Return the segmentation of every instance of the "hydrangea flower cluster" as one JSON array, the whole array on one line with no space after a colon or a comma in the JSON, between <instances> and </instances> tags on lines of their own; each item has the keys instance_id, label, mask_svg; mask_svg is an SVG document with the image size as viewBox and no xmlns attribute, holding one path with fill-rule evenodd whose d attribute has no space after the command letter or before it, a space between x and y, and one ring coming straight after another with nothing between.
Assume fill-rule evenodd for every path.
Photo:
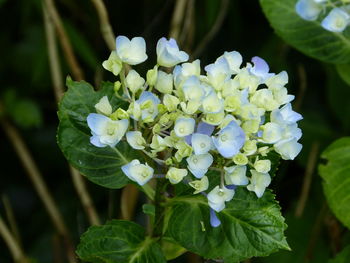
<instances>
[{"instance_id":1,"label":"hydrangea flower cluster","mask_svg":"<svg viewBox=\"0 0 350 263\"><path fill-rule=\"evenodd\" d=\"M168 179L171 184L186 183L194 189L194 194L202 193L207 196L213 227L221 224L214 211L219 212L225 208L225 203L233 198L236 186L243 186L260 198L271 182L269 152L276 152L285 160L294 160L303 146L298 142L302 134L296 123L303 117L292 110L291 102L295 96L289 95L285 86L288 81L288 74L284 71L278 74L270 73L268 64L261 58L255 57L242 68L242 55L236 51L226 52L213 63L205 67L205 74L201 74L200 61L187 62L189 58L188 54L180 50L175 40L162 38L158 41L156 49L158 63L146 73L146 80L133 68L127 74L125 64L134 65L144 62L147 58L145 40L139 36L130 40L123 35L116 38L116 49L103 64L104 68L120 78L115 83L115 96L128 102L128 109L114 109L106 95L95 106L97 113L92 113L86 118L92 134L90 142L97 147L114 147L122 140L126 140L130 147L140 151L153 160L151 164L162 166L166 171L164 175L155 174L156 167L136 159L120 168L129 179L141 185L146 184L151 178L162 176ZM212 190L206 194L210 184Z\"/></svg>"},{"instance_id":2,"label":"hydrangea flower cluster","mask_svg":"<svg viewBox=\"0 0 350 263\"><path fill-rule=\"evenodd\" d=\"M350 22L350 0L339 0L335 1L329 0L298 0L295 7L297 14L302 18L306 20L311 21L317 20L321 13L325 14L321 22L321 26L325 29L332 32L342 32L346 29Z\"/></svg>"}]
</instances>

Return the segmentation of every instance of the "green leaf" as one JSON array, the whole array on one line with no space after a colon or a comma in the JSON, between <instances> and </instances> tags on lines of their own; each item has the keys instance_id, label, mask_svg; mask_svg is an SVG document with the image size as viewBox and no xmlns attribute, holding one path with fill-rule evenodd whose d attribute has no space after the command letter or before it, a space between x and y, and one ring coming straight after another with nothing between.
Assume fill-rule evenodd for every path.
<instances>
[{"instance_id":1,"label":"green leaf","mask_svg":"<svg viewBox=\"0 0 350 263\"><path fill-rule=\"evenodd\" d=\"M350 86L345 83L338 75L332 67L327 70L327 98L331 107L331 109L334 113L335 116L341 124L337 131L341 133L350 131L350 118L344 116L349 116L350 112L350 103L348 103L348 99L350 96Z\"/></svg>"},{"instance_id":2,"label":"green leaf","mask_svg":"<svg viewBox=\"0 0 350 263\"><path fill-rule=\"evenodd\" d=\"M130 221L112 220L101 226L91 226L81 237L77 250L78 256L84 261L96 263L112 263L116 262L121 263L165 263L166 261L159 245L156 240L149 237L145 237L145 230L137 224Z\"/></svg>"},{"instance_id":3,"label":"green leaf","mask_svg":"<svg viewBox=\"0 0 350 263\"><path fill-rule=\"evenodd\" d=\"M336 33L325 30L320 25L320 21L306 21L299 17L295 11L295 5L298 0L285 0L281 1L277 0L260 0L260 3L267 18L277 34L281 37L288 43L305 54L319 60L337 64L345 64L350 62L350 31L349 29L341 33Z\"/></svg>"},{"instance_id":4,"label":"green leaf","mask_svg":"<svg viewBox=\"0 0 350 263\"><path fill-rule=\"evenodd\" d=\"M325 195L329 205L335 215L346 227L350 228L350 137L344 137L334 142L322 153L321 158L326 159L328 163L319 165L319 172L323 180L323 186Z\"/></svg>"},{"instance_id":5,"label":"green leaf","mask_svg":"<svg viewBox=\"0 0 350 263\"><path fill-rule=\"evenodd\" d=\"M166 258L166 260L171 260L176 258L187 252L187 250L178 244L171 238L167 237L163 237L161 241L161 244L162 250Z\"/></svg>"},{"instance_id":6,"label":"green leaf","mask_svg":"<svg viewBox=\"0 0 350 263\"><path fill-rule=\"evenodd\" d=\"M209 208L206 198L201 195L175 197L169 201L165 220L166 234L173 238L174 240L187 249L204 257L214 259L218 258L223 259L227 262L236 262L256 256L265 256L280 249L290 249L286 241L284 234L286 227L278 204L274 199L274 195L267 191L262 198L258 199L255 194L242 188L238 188L234 197L230 202L226 203L226 208L217 214L221 221L221 225L215 229L210 225L209 216Z\"/></svg>"},{"instance_id":7,"label":"green leaf","mask_svg":"<svg viewBox=\"0 0 350 263\"><path fill-rule=\"evenodd\" d=\"M145 214L153 217L155 216L155 206L152 204L143 204L142 209Z\"/></svg>"},{"instance_id":8,"label":"green leaf","mask_svg":"<svg viewBox=\"0 0 350 263\"><path fill-rule=\"evenodd\" d=\"M120 167L138 157L137 153L129 147L127 143L122 141L114 148L108 147L100 148L96 147L90 143L91 132L87 125L86 119L89 113L95 112L94 106L103 96L107 95L115 111L115 109L122 105L120 101L113 95L113 84L109 83L105 83L99 92L95 92L92 86L84 81L80 82L75 82L69 79L67 81L68 89L59 106L59 116L60 122L57 136L59 145L63 153L70 163L91 181L97 184L105 187L114 189L123 187L129 182L128 178L123 174Z\"/></svg>"},{"instance_id":9,"label":"green leaf","mask_svg":"<svg viewBox=\"0 0 350 263\"><path fill-rule=\"evenodd\" d=\"M329 263L348 263L350 258L350 245L346 247L338 254L336 256L334 259L329 260Z\"/></svg>"},{"instance_id":10,"label":"green leaf","mask_svg":"<svg viewBox=\"0 0 350 263\"><path fill-rule=\"evenodd\" d=\"M339 64L335 66L339 75L343 80L346 84L350 86L350 64ZM349 88L350 90L350 87Z\"/></svg>"}]
</instances>

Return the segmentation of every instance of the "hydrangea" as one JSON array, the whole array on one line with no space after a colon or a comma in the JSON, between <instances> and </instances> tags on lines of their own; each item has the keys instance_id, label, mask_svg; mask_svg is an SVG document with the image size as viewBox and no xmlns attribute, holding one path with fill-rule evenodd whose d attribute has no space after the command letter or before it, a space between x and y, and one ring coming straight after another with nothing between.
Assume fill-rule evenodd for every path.
<instances>
[{"instance_id":1,"label":"hydrangea","mask_svg":"<svg viewBox=\"0 0 350 263\"><path fill-rule=\"evenodd\" d=\"M296 4L295 9L298 15L305 20L312 21L318 20L320 18L321 23L320 24L324 29L328 31L341 33L346 29L350 22L349 5L348 7L349 2L345 0L338 1L318 0L299 0Z\"/></svg>"},{"instance_id":2,"label":"hydrangea","mask_svg":"<svg viewBox=\"0 0 350 263\"><path fill-rule=\"evenodd\" d=\"M270 170L273 164L270 156L272 152L285 160L293 160L301 150L302 145L298 142L302 135L297 123L302 119L302 115L292 110L291 101L295 98L287 92L288 74L284 71L278 74L272 73L266 61L259 57L254 57L244 65L242 55L236 51L225 52L211 64L204 67L206 74L201 74L200 61L187 62L188 56L185 52L180 50L175 40L160 39L156 47L157 57L157 64L147 71L145 79L135 70L125 66L139 64L147 58L144 39L138 37L131 39L122 36L117 38L117 48L103 64L104 68L110 71L120 79L115 82L115 96L127 103L112 105L107 95L95 102L96 113L90 113L86 119L92 135L90 141L95 147L118 147L118 143L123 139L133 149L147 155L147 162L137 159L123 165L121 169L128 178L140 185L144 185L154 177L163 177L172 184L185 184L194 189L193 194L201 194L206 196L210 210L210 223L215 227L221 224L217 215L234 196L238 186L252 192L258 198L262 197L271 180ZM323 1L303 0L298 5L298 11L307 9L307 19L313 19ZM154 175L154 171L164 173Z\"/></svg>"}]
</instances>

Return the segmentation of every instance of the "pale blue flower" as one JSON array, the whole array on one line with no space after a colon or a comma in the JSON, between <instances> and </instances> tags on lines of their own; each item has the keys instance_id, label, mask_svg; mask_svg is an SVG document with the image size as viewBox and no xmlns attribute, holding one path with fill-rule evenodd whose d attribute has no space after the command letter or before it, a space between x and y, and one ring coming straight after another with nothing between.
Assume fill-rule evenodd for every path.
<instances>
[{"instance_id":1,"label":"pale blue flower","mask_svg":"<svg viewBox=\"0 0 350 263\"><path fill-rule=\"evenodd\" d=\"M175 65L180 63L185 62L189 59L189 57L187 53L183 51L180 51L175 39L171 38L168 41L167 39L163 37L158 41L156 49L157 57L157 62L160 66L169 67L175 66Z\"/></svg>"},{"instance_id":2,"label":"pale blue flower","mask_svg":"<svg viewBox=\"0 0 350 263\"><path fill-rule=\"evenodd\" d=\"M235 166L225 167L224 166L225 174L225 180L226 184L231 185L247 185L249 181L247 175L246 177L246 172L247 168L244 164L243 166L237 165L233 165Z\"/></svg>"},{"instance_id":3,"label":"pale blue flower","mask_svg":"<svg viewBox=\"0 0 350 263\"><path fill-rule=\"evenodd\" d=\"M129 120L125 119L117 121L111 119L101 114L92 113L87 116L87 122L93 136L90 138L90 142L97 147L104 147L109 146L113 147L121 140L129 126Z\"/></svg>"},{"instance_id":4,"label":"pale blue flower","mask_svg":"<svg viewBox=\"0 0 350 263\"><path fill-rule=\"evenodd\" d=\"M262 197L264 193L266 188L271 182L271 178L269 174L267 173L261 173L254 170L250 170L250 171L252 175L250 179L250 183L247 187L248 190L251 191L255 192L255 193L258 198Z\"/></svg>"},{"instance_id":5,"label":"pale blue flower","mask_svg":"<svg viewBox=\"0 0 350 263\"><path fill-rule=\"evenodd\" d=\"M139 64L143 62L147 59L146 50L146 45L145 40L141 37L135 37L130 40L127 37L123 36L118 36L116 39L116 52L121 61L122 61L127 64L131 65L135 65Z\"/></svg>"},{"instance_id":6,"label":"pale blue flower","mask_svg":"<svg viewBox=\"0 0 350 263\"><path fill-rule=\"evenodd\" d=\"M324 19L321 24L323 28L324 28L329 31L334 32L343 32L348 25L350 21L350 15L344 10L340 8L335 8L331 10L331 11Z\"/></svg>"},{"instance_id":7,"label":"pale blue flower","mask_svg":"<svg viewBox=\"0 0 350 263\"><path fill-rule=\"evenodd\" d=\"M278 143L274 144L274 147L275 151L281 155L282 159L287 160L294 160L294 159L300 152L302 148L302 144L298 143L296 138L291 137L291 138L279 141Z\"/></svg>"},{"instance_id":8,"label":"pale blue flower","mask_svg":"<svg viewBox=\"0 0 350 263\"><path fill-rule=\"evenodd\" d=\"M209 150L213 149L213 145L212 138L207 135L198 133L194 133L191 137L191 144L196 155L203 154L207 153Z\"/></svg>"},{"instance_id":9,"label":"pale blue flower","mask_svg":"<svg viewBox=\"0 0 350 263\"><path fill-rule=\"evenodd\" d=\"M302 115L292 110L292 107L290 103L289 103L285 105L280 109L277 109L272 111L270 117L271 121L282 125L287 124L295 123L302 119L303 119Z\"/></svg>"},{"instance_id":10,"label":"pale blue flower","mask_svg":"<svg viewBox=\"0 0 350 263\"><path fill-rule=\"evenodd\" d=\"M269 73L269 66L265 60L257 56L256 56L252 58L252 61L254 65L251 69L250 67L250 73L260 78L261 82L263 82L274 75L273 73Z\"/></svg>"},{"instance_id":11,"label":"pale blue flower","mask_svg":"<svg viewBox=\"0 0 350 263\"><path fill-rule=\"evenodd\" d=\"M235 121L231 121L228 125L219 132L216 137L211 137L213 138L213 142L216 148L221 155L226 158L230 158L237 154L242 147L243 147L245 140L245 134L243 130Z\"/></svg>"},{"instance_id":12,"label":"pale blue flower","mask_svg":"<svg viewBox=\"0 0 350 263\"><path fill-rule=\"evenodd\" d=\"M127 164L122 166L121 168L125 175L131 180L136 182L141 186L145 184L151 179L152 179L154 173L154 169L147 164L141 164L139 160L136 159L131 161L131 162Z\"/></svg>"},{"instance_id":13,"label":"pale blue flower","mask_svg":"<svg viewBox=\"0 0 350 263\"><path fill-rule=\"evenodd\" d=\"M217 212L218 212L222 211L225 207L225 202L232 200L233 196L234 196L235 192L233 189L229 189L224 186L222 188L218 186L217 186L207 195L208 201L208 203L210 207L211 208Z\"/></svg>"},{"instance_id":14,"label":"pale blue flower","mask_svg":"<svg viewBox=\"0 0 350 263\"><path fill-rule=\"evenodd\" d=\"M155 119L155 118L158 114L158 105L160 102L159 98L155 96L152 92L144 91L143 91L141 95L137 101L135 102L141 106L141 116L142 120L144 120L148 118ZM148 101L149 103L148 107L142 107L142 105L147 103Z\"/></svg>"},{"instance_id":15,"label":"pale blue flower","mask_svg":"<svg viewBox=\"0 0 350 263\"><path fill-rule=\"evenodd\" d=\"M201 134L205 134L206 135L211 136L215 128L215 126L209 124L204 122L199 122L197 128L196 132Z\"/></svg>"},{"instance_id":16,"label":"pale blue flower","mask_svg":"<svg viewBox=\"0 0 350 263\"><path fill-rule=\"evenodd\" d=\"M204 68L207 73L208 79L211 85L217 90L221 90L223 85L225 81L229 79L231 75L231 71L230 66L228 62L224 57L220 57L214 62L216 63L210 64L208 65Z\"/></svg>"},{"instance_id":17,"label":"pale blue flower","mask_svg":"<svg viewBox=\"0 0 350 263\"><path fill-rule=\"evenodd\" d=\"M211 165L213 162L213 158L211 154L207 153L206 154L194 155L192 155L186 159L186 160L188 164L188 168L191 172L196 178L201 178L207 173L208 169Z\"/></svg>"},{"instance_id":18,"label":"pale blue flower","mask_svg":"<svg viewBox=\"0 0 350 263\"><path fill-rule=\"evenodd\" d=\"M221 59L222 57L226 59L228 63L230 70L232 74L238 74L240 70L240 66L241 66L243 60L241 55L239 52L235 51L227 52L226 50L223 55L218 58L217 60Z\"/></svg>"},{"instance_id":19,"label":"pale blue flower","mask_svg":"<svg viewBox=\"0 0 350 263\"><path fill-rule=\"evenodd\" d=\"M179 117L175 122L174 131L177 137L184 137L189 135L193 133L194 131L195 124L195 120L193 118L183 117Z\"/></svg>"},{"instance_id":20,"label":"pale blue flower","mask_svg":"<svg viewBox=\"0 0 350 263\"><path fill-rule=\"evenodd\" d=\"M295 9L298 15L305 20L307 20L312 21L317 19L319 15L322 10L322 5L321 5L315 1L313 0L299 0L296 4Z\"/></svg>"},{"instance_id":21,"label":"pale blue flower","mask_svg":"<svg viewBox=\"0 0 350 263\"><path fill-rule=\"evenodd\" d=\"M221 221L220 220L217 216L215 212L211 207L210 209L210 223L212 227L217 227L221 225Z\"/></svg>"}]
</instances>

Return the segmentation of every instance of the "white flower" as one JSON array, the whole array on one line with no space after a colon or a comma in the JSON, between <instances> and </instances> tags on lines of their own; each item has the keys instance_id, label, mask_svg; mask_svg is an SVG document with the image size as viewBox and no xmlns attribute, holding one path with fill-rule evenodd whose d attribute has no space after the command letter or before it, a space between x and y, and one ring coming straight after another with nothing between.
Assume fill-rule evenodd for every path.
<instances>
[{"instance_id":1,"label":"white flower","mask_svg":"<svg viewBox=\"0 0 350 263\"><path fill-rule=\"evenodd\" d=\"M98 147L102 147L109 146L114 147L121 139L124 135L129 125L129 121L126 119L115 121L101 114L92 113L88 115L87 120L88 125L91 130L93 136L90 138L90 142L94 145Z\"/></svg>"},{"instance_id":2,"label":"white flower","mask_svg":"<svg viewBox=\"0 0 350 263\"><path fill-rule=\"evenodd\" d=\"M146 142L144 138L142 137L142 133L139 131L130 131L126 133L126 137L127 141L132 148L140 150L145 149Z\"/></svg>"},{"instance_id":3,"label":"white flower","mask_svg":"<svg viewBox=\"0 0 350 263\"><path fill-rule=\"evenodd\" d=\"M195 76L199 77L200 75L201 70L200 65L200 60L198 59L190 63L184 63L180 65L178 65L174 68L173 73L174 79L174 83L176 87L180 87L185 80L189 77L191 76Z\"/></svg>"},{"instance_id":4,"label":"white flower","mask_svg":"<svg viewBox=\"0 0 350 263\"><path fill-rule=\"evenodd\" d=\"M188 172L186 169L180 169L173 167L171 167L166 174L166 178L169 179L170 183L175 184L176 184L182 181L185 176L187 176Z\"/></svg>"},{"instance_id":5,"label":"white flower","mask_svg":"<svg viewBox=\"0 0 350 263\"><path fill-rule=\"evenodd\" d=\"M250 100L251 102L252 103L261 108L263 108L268 111L271 111L276 109L279 107L279 103L274 99L273 93L271 90L265 89L258 89L253 95Z\"/></svg>"},{"instance_id":6,"label":"white flower","mask_svg":"<svg viewBox=\"0 0 350 263\"><path fill-rule=\"evenodd\" d=\"M217 137L213 137L213 142L216 148L222 156L226 158L230 158L237 154L244 144L245 140L245 136L244 132L240 126L234 121L231 121L228 125L217 134Z\"/></svg>"},{"instance_id":7,"label":"white flower","mask_svg":"<svg viewBox=\"0 0 350 263\"><path fill-rule=\"evenodd\" d=\"M272 76L268 79L267 79L265 83L269 89L274 90L276 87L277 89L285 86L288 82L288 75L286 71L283 71L278 74L273 76Z\"/></svg>"},{"instance_id":8,"label":"white flower","mask_svg":"<svg viewBox=\"0 0 350 263\"><path fill-rule=\"evenodd\" d=\"M122 68L122 62L118 56L116 52L117 51L112 51L107 61L106 59L102 64L103 68L111 72L116 76L119 74Z\"/></svg>"},{"instance_id":9,"label":"white flower","mask_svg":"<svg viewBox=\"0 0 350 263\"><path fill-rule=\"evenodd\" d=\"M147 163L146 164L141 164L139 160L136 159L127 164L122 166L121 168L125 175L131 180L136 182L141 186L145 184L153 177L154 171Z\"/></svg>"},{"instance_id":10,"label":"white flower","mask_svg":"<svg viewBox=\"0 0 350 263\"><path fill-rule=\"evenodd\" d=\"M271 161L269 160L258 160L254 163L254 167L257 172L264 173L268 173L271 169Z\"/></svg>"},{"instance_id":11,"label":"white flower","mask_svg":"<svg viewBox=\"0 0 350 263\"><path fill-rule=\"evenodd\" d=\"M186 159L186 160L188 164L188 168L191 172L196 178L201 178L207 173L208 169L211 165L213 162L213 156L208 153L204 154L196 155L192 155Z\"/></svg>"},{"instance_id":12,"label":"white flower","mask_svg":"<svg viewBox=\"0 0 350 263\"><path fill-rule=\"evenodd\" d=\"M208 197L208 203L211 208L217 212L218 212L222 211L225 207L225 202L229 201L233 198L235 191L230 189L228 189L225 187L219 188L221 187L217 186L208 194L207 199Z\"/></svg>"},{"instance_id":13,"label":"white flower","mask_svg":"<svg viewBox=\"0 0 350 263\"><path fill-rule=\"evenodd\" d=\"M205 90L204 89L200 83L199 78L195 76L191 76L183 83L182 90L184 94L186 100L188 100L201 101L205 94Z\"/></svg>"},{"instance_id":14,"label":"white flower","mask_svg":"<svg viewBox=\"0 0 350 263\"><path fill-rule=\"evenodd\" d=\"M222 111L224 102L223 99L219 99L215 91L211 91L202 101L203 114L204 113L217 113Z\"/></svg>"},{"instance_id":15,"label":"white flower","mask_svg":"<svg viewBox=\"0 0 350 263\"><path fill-rule=\"evenodd\" d=\"M157 80L155 84L155 88L159 91L164 94L171 94L173 89L173 75L170 73L168 74L162 71L159 71L158 73Z\"/></svg>"},{"instance_id":16,"label":"white flower","mask_svg":"<svg viewBox=\"0 0 350 263\"><path fill-rule=\"evenodd\" d=\"M222 123L225 117L225 113L223 109L222 111L221 111L217 113L209 113L205 115L205 118L201 119L205 122L209 124L214 126L219 125Z\"/></svg>"},{"instance_id":17,"label":"white flower","mask_svg":"<svg viewBox=\"0 0 350 263\"><path fill-rule=\"evenodd\" d=\"M145 40L141 37L135 37L130 40L127 37L123 36L118 36L116 39L116 52L121 61L122 61L127 64L131 65L135 65L139 64L143 62L147 59L146 51L146 47Z\"/></svg>"},{"instance_id":18,"label":"white flower","mask_svg":"<svg viewBox=\"0 0 350 263\"><path fill-rule=\"evenodd\" d=\"M157 57L157 62L160 66L169 67L175 66L177 64L187 61L189 57L187 53L183 51L180 51L178 46L175 40L171 38L168 41L167 39L163 37L158 41L156 49Z\"/></svg>"},{"instance_id":19,"label":"white flower","mask_svg":"<svg viewBox=\"0 0 350 263\"><path fill-rule=\"evenodd\" d=\"M142 89L143 85L144 85L145 81L134 69L130 70L125 80L126 84L126 85L130 90L133 93L135 93L141 89Z\"/></svg>"},{"instance_id":20,"label":"white flower","mask_svg":"<svg viewBox=\"0 0 350 263\"><path fill-rule=\"evenodd\" d=\"M340 8L335 8L331 10L331 11L324 19L321 24L323 28L324 28L329 31L334 32L343 32L348 25L350 21L350 15L344 10Z\"/></svg>"},{"instance_id":21,"label":"white flower","mask_svg":"<svg viewBox=\"0 0 350 263\"><path fill-rule=\"evenodd\" d=\"M155 118L158 114L158 105L160 102L159 98L157 97L152 93L148 91L143 91L140 96L140 98L135 102L140 105L141 113L141 117L143 121L150 120L154 120Z\"/></svg>"},{"instance_id":22,"label":"white flower","mask_svg":"<svg viewBox=\"0 0 350 263\"><path fill-rule=\"evenodd\" d=\"M252 176L250 179L250 183L247 187L248 190L251 191L255 192L258 198L262 197L264 193L266 188L271 182L271 178L269 174L267 173L261 173L254 170L250 170Z\"/></svg>"},{"instance_id":23,"label":"white flower","mask_svg":"<svg viewBox=\"0 0 350 263\"><path fill-rule=\"evenodd\" d=\"M292 137L292 138L287 139L279 141L278 143L274 144L274 147L275 151L281 155L282 159L287 160L292 160L298 155L302 148L302 146L301 144L297 142L297 139Z\"/></svg>"},{"instance_id":24,"label":"white flower","mask_svg":"<svg viewBox=\"0 0 350 263\"><path fill-rule=\"evenodd\" d=\"M95 106L96 111L100 114L102 114L108 116L111 114L112 114L112 107L109 101L107 96L103 96Z\"/></svg>"},{"instance_id":25,"label":"white flower","mask_svg":"<svg viewBox=\"0 0 350 263\"><path fill-rule=\"evenodd\" d=\"M176 110L178 105L179 105L180 101L177 97L169 94L165 94L163 98L163 103L166 107L169 112L175 111Z\"/></svg>"},{"instance_id":26,"label":"white flower","mask_svg":"<svg viewBox=\"0 0 350 263\"><path fill-rule=\"evenodd\" d=\"M194 151L196 155L203 154L207 153L209 150L213 149L213 145L212 138L207 135L198 133L193 133L191 139L191 143Z\"/></svg>"},{"instance_id":27,"label":"white flower","mask_svg":"<svg viewBox=\"0 0 350 263\"><path fill-rule=\"evenodd\" d=\"M221 59L222 57L226 59L228 63L230 70L232 74L236 74L239 73L241 64L242 64L242 57L240 53L236 51L233 51L229 52L225 51L223 55L218 58L217 60Z\"/></svg>"},{"instance_id":28,"label":"white flower","mask_svg":"<svg viewBox=\"0 0 350 263\"><path fill-rule=\"evenodd\" d=\"M247 166L243 166L235 165L236 166L224 167L225 173L225 181L227 185L247 185L249 181L247 176L246 175Z\"/></svg>"},{"instance_id":29,"label":"white flower","mask_svg":"<svg viewBox=\"0 0 350 263\"><path fill-rule=\"evenodd\" d=\"M175 122L174 130L177 137L184 137L193 133L194 131L195 124L195 120L192 118L183 117L179 117Z\"/></svg>"},{"instance_id":30,"label":"white flower","mask_svg":"<svg viewBox=\"0 0 350 263\"><path fill-rule=\"evenodd\" d=\"M208 79L211 85L217 90L221 90L224 83L224 82L230 78L231 74L230 66L228 62L224 57L220 57L212 64L210 64L205 67L205 71L207 72Z\"/></svg>"},{"instance_id":31,"label":"white flower","mask_svg":"<svg viewBox=\"0 0 350 263\"><path fill-rule=\"evenodd\" d=\"M207 190L209 186L209 181L207 176L203 176L200 180L191 181L189 184L191 187L195 189L194 193L192 194L196 194Z\"/></svg>"},{"instance_id":32,"label":"white flower","mask_svg":"<svg viewBox=\"0 0 350 263\"><path fill-rule=\"evenodd\" d=\"M152 140L152 144L151 142L150 146L155 152L159 152L163 150L167 147L167 144L165 140L160 136L156 134L154 136L153 134Z\"/></svg>"},{"instance_id":33,"label":"white flower","mask_svg":"<svg viewBox=\"0 0 350 263\"><path fill-rule=\"evenodd\" d=\"M271 122L269 122L265 124L263 128L262 139L265 143L275 143L281 140L283 135L284 130L283 129L279 124Z\"/></svg>"},{"instance_id":34,"label":"white flower","mask_svg":"<svg viewBox=\"0 0 350 263\"><path fill-rule=\"evenodd\" d=\"M316 20L318 16L322 10L322 5L321 5L314 0L299 0L296 5L295 8L296 11L298 15L302 18L306 20L310 20L311 21Z\"/></svg>"}]
</instances>

